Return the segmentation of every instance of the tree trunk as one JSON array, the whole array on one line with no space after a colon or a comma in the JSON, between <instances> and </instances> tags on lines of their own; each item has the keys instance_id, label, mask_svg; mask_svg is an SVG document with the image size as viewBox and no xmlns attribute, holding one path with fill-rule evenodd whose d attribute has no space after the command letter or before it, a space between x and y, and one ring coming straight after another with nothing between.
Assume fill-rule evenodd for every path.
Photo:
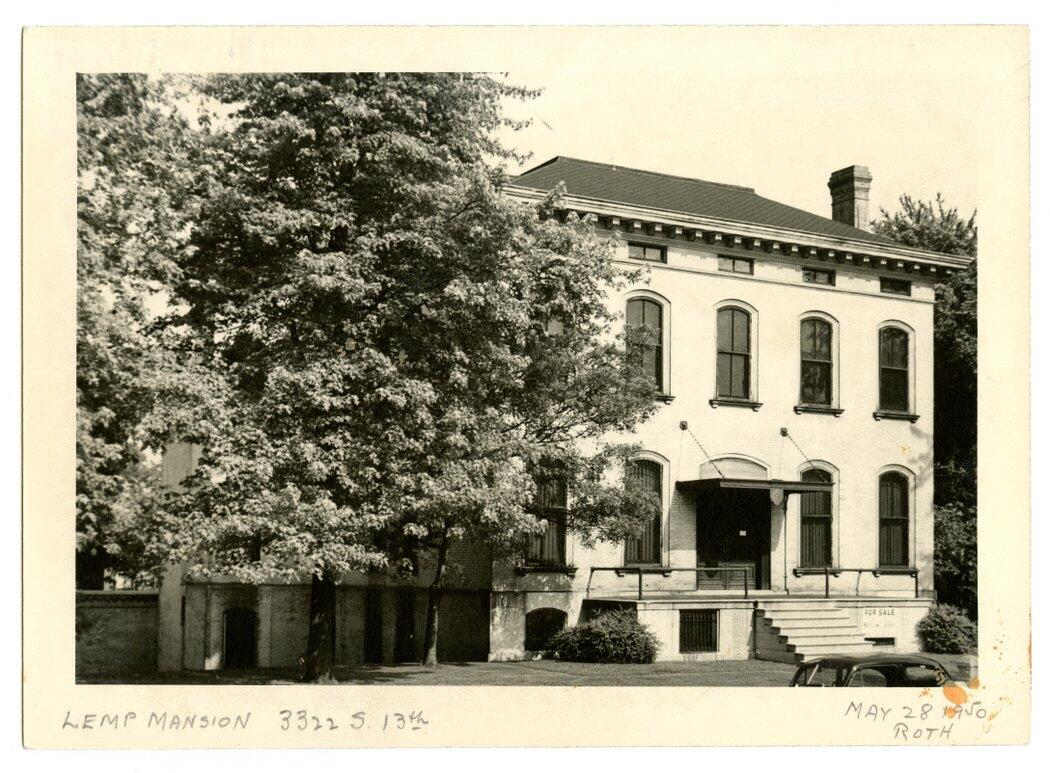
<instances>
[{"instance_id":1,"label":"tree trunk","mask_svg":"<svg viewBox=\"0 0 1050 773\"><path fill-rule=\"evenodd\" d=\"M437 551L437 564L435 576L429 590L426 623L424 639L424 665L428 667L436 667L438 663L437 648L440 604L444 588L443 583L445 576L446 568L447 536L443 535Z\"/></svg>"},{"instance_id":2,"label":"tree trunk","mask_svg":"<svg viewBox=\"0 0 1050 773\"><path fill-rule=\"evenodd\" d=\"M326 569L321 576L313 575L312 579L310 599L310 613L307 650L301 682L329 682L334 680L336 597L337 586L334 578Z\"/></svg>"}]
</instances>

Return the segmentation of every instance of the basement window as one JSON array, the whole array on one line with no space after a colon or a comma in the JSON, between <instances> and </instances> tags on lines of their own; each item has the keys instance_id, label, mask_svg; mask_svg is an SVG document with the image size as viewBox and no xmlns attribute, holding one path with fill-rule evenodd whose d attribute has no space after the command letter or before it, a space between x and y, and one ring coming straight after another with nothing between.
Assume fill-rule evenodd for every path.
<instances>
[{"instance_id":1,"label":"basement window","mask_svg":"<svg viewBox=\"0 0 1050 773\"><path fill-rule=\"evenodd\" d=\"M718 652L718 610L680 610L680 653L693 653Z\"/></svg>"},{"instance_id":2,"label":"basement window","mask_svg":"<svg viewBox=\"0 0 1050 773\"><path fill-rule=\"evenodd\" d=\"M895 638L891 637L866 637L865 640L872 643L876 647L893 647L897 644Z\"/></svg>"}]
</instances>

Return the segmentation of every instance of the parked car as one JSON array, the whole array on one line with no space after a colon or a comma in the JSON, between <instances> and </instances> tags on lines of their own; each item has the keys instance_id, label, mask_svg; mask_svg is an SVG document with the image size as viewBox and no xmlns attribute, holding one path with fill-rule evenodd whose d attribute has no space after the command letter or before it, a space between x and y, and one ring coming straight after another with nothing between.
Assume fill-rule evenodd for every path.
<instances>
[{"instance_id":1,"label":"parked car","mask_svg":"<svg viewBox=\"0 0 1050 773\"><path fill-rule=\"evenodd\" d=\"M800 664L791 682L792 687L917 687L940 686L954 680L948 671L934 659L918 655L904 655L886 654L862 656L829 656L812 659Z\"/></svg>"}]
</instances>

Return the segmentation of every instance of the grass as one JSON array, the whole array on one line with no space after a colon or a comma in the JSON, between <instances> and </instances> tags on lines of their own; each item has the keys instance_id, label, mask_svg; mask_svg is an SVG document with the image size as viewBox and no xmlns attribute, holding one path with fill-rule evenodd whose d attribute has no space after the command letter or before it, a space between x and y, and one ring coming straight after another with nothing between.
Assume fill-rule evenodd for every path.
<instances>
[{"instance_id":1,"label":"grass","mask_svg":"<svg viewBox=\"0 0 1050 773\"><path fill-rule=\"evenodd\" d=\"M335 674L336 682L355 685L486 686L788 686L795 669L793 665L753 660L686 662L661 662L647 665L631 664L591 664L551 661L452 663L430 669L417 665L338 667ZM146 674L131 676L78 677L78 683L140 684L258 685L295 683L297 673L291 669L256 669L248 671L200 671L163 674Z\"/></svg>"}]
</instances>

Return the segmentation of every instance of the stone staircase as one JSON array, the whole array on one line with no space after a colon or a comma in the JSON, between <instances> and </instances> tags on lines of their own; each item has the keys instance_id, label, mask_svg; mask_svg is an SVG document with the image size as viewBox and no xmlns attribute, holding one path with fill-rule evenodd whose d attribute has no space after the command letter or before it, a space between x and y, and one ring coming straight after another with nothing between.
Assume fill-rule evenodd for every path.
<instances>
[{"instance_id":1,"label":"stone staircase","mask_svg":"<svg viewBox=\"0 0 1050 773\"><path fill-rule=\"evenodd\" d=\"M874 645L866 640L860 627L851 622L848 611L836 605L834 600L800 598L759 601L755 613L755 655L756 659L795 663L815 657L835 654L850 655L863 655L872 653Z\"/></svg>"}]
</instances>

